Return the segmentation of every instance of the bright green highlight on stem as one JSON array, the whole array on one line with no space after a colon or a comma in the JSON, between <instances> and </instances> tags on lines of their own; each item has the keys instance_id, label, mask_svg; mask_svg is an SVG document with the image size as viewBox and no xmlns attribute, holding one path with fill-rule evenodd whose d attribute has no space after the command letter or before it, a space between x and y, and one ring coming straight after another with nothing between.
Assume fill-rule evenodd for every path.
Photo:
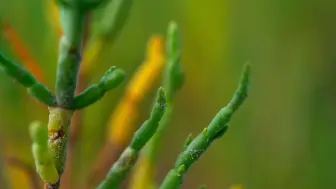
<instances>
[{"instance_id":1,"label":"bright green highlight on stem","mask_svg":"<svg viewBox=\"0 0 336 189\"><path fill-rule=\"evenodd\" d=\"M248 95L248 90L250 70L247 63L244 68L242 76L240 80L238 88L235 93L232 99L227 106L221 109L211 122L208 127L204 128L204 130L194 139L190 143L185 149L179 156L176 162L175 166L168 174L165 178L159 189L176 189L180 188L183 181L184 176L193 163L197 161L200 156L204 153L214 140L218 139L226 132L228 128L228 124L232 116L235 112L242 104Z\"/></svg>"},{"instance_id":2,"label":"bright green highlight on stem","mask_svg":"<svg viewBox=\"0 0 336 189\"><path fill-rule=\"evenodd\" d=\"M31 73L21 66L7 59L1 54L0 55L0 65L3 69L7 75L8 75L14 79L19 83L26 87L29 93L30 94L39 101L47 105L48 106L56 106L55 98L49 90L42 84L38 81L36 79Z\"/></svg>"},{"instance_id":3,"label":"bright green highlight on stem","mask_svg":"<svg viewBox=\"0 0 336 189\"><path fill-rule=\"evenodd\" d=\"M32 151L34 158L36 166L37 171L44 182L52 184L54 184L58 181L59 177L59 175L56 169L55 165L53 161L52 155L49 150L47 140L48 142L48 134L47 127L43 125L39 122L33 122L30 126L30 134L33 141L32 147Z\"/></svg>"},{"instance_id":4,"label":"bright green highlight on stem","mask_svg":"<svg viewBox=\"0 0 336 189\"><path fill-rule=\"evenodd\" d=\"M73 104L68 108L73 109L81 109L86 107L96 102L102 98L106 92L117 87L123 81L125 77L125 73L122 70L115 67L112 67L107 71L98 84L93 85L88 88L77 96L75 98Z\"/></svg>"},{"instance_id":5,"label":"bright green highlight on stem","mask_svg":"<svg viewBox=\"0 0 336 189\"><path fill-rule=\"evenodd\" d=\"M143 147L155 133L164 114L166 105L166 96L163 88L160 88L157 93L156 103L154 105L150 118L144 122L140 128L136 131L130 144L122 154L116 163L112 167L108 173L105 179L98 187L98 189L118 189L121 183L125 178L135 164L138 157L139 152Z\"/></svg>"}]
</instances>

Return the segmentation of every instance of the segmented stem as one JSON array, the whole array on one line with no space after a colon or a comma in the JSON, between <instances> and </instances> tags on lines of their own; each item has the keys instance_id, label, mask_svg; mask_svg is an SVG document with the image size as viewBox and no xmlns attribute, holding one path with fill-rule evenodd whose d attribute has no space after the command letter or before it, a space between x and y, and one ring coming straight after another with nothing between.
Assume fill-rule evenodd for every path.
<instances>
[{"instance_id":1,"label":"segmented stem","mask_svg":"<svg viewBox=\"0 0 336 189\"><path fill-rule=\"evenodd\" d=\"M164 114L166 105L166 96L164 90L160 88L157 95L156 102L154 105L150 118L144 122L142 126L136 131L130 144L125 150L117 161L112 167L108 173L105 179L98 187L98 189L115 189L119 188L121 183L125 178L135 164L138 157L139 152L143 147L155 133L159 125L161 119Z\"/></svg>"},{"instance_id":2,"label":"segmented stem","mask_svg":"<svg viewBox=\"0 0 336 189\"><path fill-rule=\"evenodd\" d=\"M56 103L55 98L51 92L47 88L47 87L40 83L31 73L21 66L11 61L6 58L1 54L0 55L0 67L2 67L6 74L13 78L14 79L19 83L25 87L26 87L29 93L30 94L39 101L44 104L51 107L56 106Z\"/></svg>"},{"instance_id":3,"label":"segmented stem","mask_svg":"<svg viewBox=\"0 0 336 189\"><path fill-rule=\"evenodd\" d=\"M226 107L222 108L212 120L208 127L204 128L202 132L194 139L188 144L184 150L179 156L176 161L175 166L168 174L165 178L159 189L177 189L181 187L183 180L184 176L188 170L199 158L207 149L213 141L221 137L226 132L228 128L228 124L231 118L235 112L241 105L247 97L248 92L249 76L249 66L245 65L243 73L238 87L232 99Z\"/></svg>"}]
</instances>

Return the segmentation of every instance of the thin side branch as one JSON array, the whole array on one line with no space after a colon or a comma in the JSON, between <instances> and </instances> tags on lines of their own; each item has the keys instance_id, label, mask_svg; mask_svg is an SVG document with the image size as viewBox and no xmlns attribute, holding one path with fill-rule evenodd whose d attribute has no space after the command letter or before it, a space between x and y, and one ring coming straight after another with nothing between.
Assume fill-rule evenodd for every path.
<instances>
[{"instance_id":1,"label":"thin side branch","mask_svg":"<svg viewBox=\"0 0 336 189\"><path fill-rule=\"evenodd\" d=\"M125 78L125 74L122 70L115 68L117 67L112 67L107 71L102 79L101 79L99 83L91 86L77 96L75 98L73 104L69 107L67 108L72 109L81 109L86 107L96 102L102 98L106 92L117 87L124 79Z\"/></svg>"},{"instance_id":2,"label":"thin side branch","mask_svg":"<svg viewBox=\"0 0 336 189\"><path fill-rule=\"evenodd\" d=\"M231 118L235 112L241 105L246 99L248 94L249 76L249 66L245 65L243 73L238 87L232 99L227 106L220 110L216 116L212 120L208 127L204 128L204 130L193 140L190 143L177 159L175 166L168 174L165 178L159 189L179 189L183 183L183 179L188 170L199 158L207 149L211 144L215 140L221 137L226 132L228 128L228 124Z\"/></svg>"},{"instance_id":3,"label":"thin side branch","mask_svg":"<svg viewBox=\"0 0 336 189\"><path fill-rule=\"evenodd\" d=\"M30 94L39 101L48 106L53 107L57 105L55 101L55 98L47 87L40 83L31 73L21 66L11 61L6 58L1 54L0 55L0 67L2 67L5 73L11 77L19 83L25 87L26 87L29 93Z\"/></svg>"},{"instance_id":4,"label":"thin side branch","mask_svg":"<svg viewBox=\"0 0 336 189\"><path fill-rule=\"evenodd\" d=\"M119 188L121 183L125 178L135 164L138 157L139 152L152 136L153 136L157 129L160 121L165 112L166 102L166 97L165 93L161 87L158 91L156 102L153 108L150 118L146 121L143 124L137 131L134 135L132 141L122 154L118 161L113 165L104 181L98 186L98 189L109 189L113 188L114 189Z\"/></svg>"},{"instance_id":5,"label":"thin side branch","mask_svg":"<svg viewBox=\"0 0 336 189\"><path fill-rule=\"evenodd\" d=\"M146 58L134 75L128 85L124 95L119 104L112 115L108 125L108 135L104 147L100 151L97 159L94 164L92 171L90 174L87 185L89 189L92 186L96 186L104 177L108 171L110 166L115 162L125 148L126 148L132 137L132 133L134 133L137 128L133 121L137 119L140 110L139 109L140 104L151 90L156 81L157 81L164 66L164 41L163 36L155 35L150 38L147 47Z\"/></svg>"},{"instance_id":6,"label":"thin side branch","mask_svg":"<svg viewBox=\"0 0 336 189\"><path fill-rule=\"evenodd\" d=\"M181 64L181 43L179 37L177 24L172 21L168 27L166 47L167 65L164 75L164 86L167 92L167 107L166 112L160 123L159 127L156 133L145 148L144 152L141 156L140 161L137 168L133 174L133 177L131 181L131 189L146 189L152 186L156 185L155 180L155 172L157 164L159 153L162 147L161 142L168 124L171 119L173 112L174 101L176 94L181 88L184 82L184 75Z\"/></svg>"}]
</instances>

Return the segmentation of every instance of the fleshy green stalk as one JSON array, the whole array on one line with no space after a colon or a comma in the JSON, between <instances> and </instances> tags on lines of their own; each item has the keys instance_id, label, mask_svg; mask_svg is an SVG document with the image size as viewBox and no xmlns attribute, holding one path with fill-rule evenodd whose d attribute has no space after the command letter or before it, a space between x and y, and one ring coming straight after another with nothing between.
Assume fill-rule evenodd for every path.
<instances>
[{"instance_id":1,"label":"fleshy green stalk","mask_svg":"<svg viewBox=\"0 0 336 189\"><path fill-rule=\"evenodd\" d=\"M160 123L158 130L145 148L145 150L141 158L145 160L142 160L148 162L152 165L147 168L149 169L154 169L157 163L160 150L162 146L161 143L164 133L173 113L174 99L176 94L182 86L184 82L184 74L182 70L180 61L181 51L181 43L179 37L177 24L173 21L168 25L167 40L166 48L167 58L167 67L164 74L164 86L167 92L167 107L166 112ZM145 185L155 185L155 170L147 170L146 173L154 175L138 175L137 171L133 175L135 180L139 180L138 177L147 177L142 179L148 179L148 181L142 182ZM140 188L148 186L132 186L135 188L140 187ZM136 185L139 183L132 183ZM138 165L141 166L141 163Z\"/></svg>"},{"instance_id":2,"label":"fleshy green stalk","mask_svg":"<svg viewBox=\"0 0 336 189\"><path fill-rule=\"evenodd\" d=\"M72 110L65 109L72 104L74 100L74 96L77 85L78 70L80 65L81 49L83 34L85 13L81 10L71 7L60 5L61 17L62 25L64 29L64 35L61 40L60 44L56 82L56 100L59 107L55 108L50 108L50 111L48 127L48 146L53 155L53 159L55 163L58 174L62 175L64 168L66 157L66 148L71 120L73 114ZM59 182L55 185L49 185L48 188L59 188Z\"/></svg>"},{"instance_id":3,"label":"fleshy green stalk","mask_svg":"<svg viewBox=\"0 0 336 189\"><path fill-rule=\"evenodd\" d=\"M48 183L55 184L58 182L59 176L54 163L53 160L52 155L48 148L48 142L47 144L48 136L47 127L38 122L35 122L30 125L30 134L33 141L32 147L32 151L35 161L37 171L44 182Z\"/></svg>"},{"instance_id":4,"label":"fleshy green stalk","mask_svg":"<svg viewBox=\"0 0 336 189\"><path fill-rule=\"evenodd\" d=\"M171 21L168 27L167 38L166 50L167 48L167 62L168 60L164 81L164 86L167 87L167 98L168 102L172 102L176 94L181 88L183 86L184 80L184 75L181 64L181 43L177 24L173 21Z\"/></svg>"},{"instance_id":5,"label":"fleshy green stalk","mask_svg":"<svg viewBox=\"0 0 336 189\"><path fill-rule=\"evenodd\" d=\"M73 103L69 109L81 109L86 107L96 102L102 98L106 92L107 92L112 89L117 87L124 79L125 78L125 74L122 70L115 68L117 67L111 67L105 74L98 84L95 84L91 86L77 96L75 98Z\"/></svg>"},{"instance_id":6,"label":"fleshy green stalk","mask_svg":"<svg viewBox=\"0 0 336 189\"><path fill-rule=\"evenodd\" d=\"M162 140L166 126L167 126L170 120L172 115L174 102L174 98L176 94L182 86L184 82L184 74L182 70L180 62L181 48L177 25L175 22L171 22L168 27L167 40L167 58L168 62L167 67L165 71L164 82L164 86L167 92L167 109L165 114L156 133L153 137L148 145L148 150L146 150L145 154L151 162L156 162L157 158L158 152L161 148L161 144L160 141Z\"/></svg>"},{"instance_id":7,"label":"fleshy green stalk","mask_svg":"<svg viewBox=\"0 0 336 189\"><path fill-rule=\"evenodd\" d=\"M64 107L68 107L73 101L75 92L77 85L78 70L79 70L81 55L81 48L83 35L85 14L82 11L61 6L60 8L61 14L62 25L64 29L64 35L61 40L59 50L58 66L56 84L56 99L59 106Z\"/></svg>"},{"instance_id":8,"label":"fleshy green stalk","mask_svg":"<svg viewBox=\"0 0 336 189\"><path fill-rule=\"evenodd\" d=\"M83 108L95 102L101 98L105 92L112 88L117 86L120 82L121 70L113 70L117 72L108 72L102 80L96 87L92 87L88 89L81 95L76 98L74 97L77 86L78 74L81 58L82 44L85 18L88 12L91 8L88 6L94 1L86 0L58 0L61 13L61 21L64 33L64 35L60 41L57 76L56 81L56 97L57 107L50 109L48 128L48 146L53 156L53 160L56 166L57 172L61 176L64 170L66 158L66 150L70 124L74 109ZM47 183L47 188L59 188L60 182L60 177L56 184L51 183ZM102 2L102 0L97 0L98 5L98 1ZM99 91L97 93L97 87Z\"/></svg>"},{"instance_id":9,"label":"fleshy green stalk","mask_svg":"<svg viewBox=\"0 0 336 189\"><path fill-rule=\"evenodd\" d=\"M52 106L50 107L56 106L56 103L55 98L49 90L34 77L31 73L21 66L7 59L1 54L0 55L0 67L2 67L6 74L10 76L25 87L26 87L29 93L30 94L39 101L43 103L48 106Z\"/></svg>"},{"instance_id":10,"label":"fleshy green stalk","mask_svg":"<svg viewBox=\"0 0 336 189\"><path fill-rule=\"evenodd\" d=\"M142 126L136 131L130 144L125 150L117 161L112 167L108 173L105 179L98 187L98 189L118 189L121 183L125 178L135 164L138 157L139 152L143 147L155 133L159 125L159 123L163 116L165 112L166 102L166 96L163 88L160 88L157 95L156 102L154 105L150 118L142 124Z\"/></svg>"},{"instance_id":11,"label":"fleshy green stalk","mask_svg":"<svg viewBox=\"0 0 336 189\"><path fill-rule=\"evenodd\" d=\"M181 187L183 180L184 176L193 163L197 161L200 156L204 153L214 140L218 139L226 132L228 128L228 124L231 118L235 112L242 104L247 97L248 93L249 75L249 66L245 65L243 73L238 87L232 99L227 106L220 110L211 122L208 127L204 128L202 132L194 139L191 142L186 148L179 156L176 162L175 166L168 174L165 178L159 189L177 189Z\"/></svg>"}]
</instances>

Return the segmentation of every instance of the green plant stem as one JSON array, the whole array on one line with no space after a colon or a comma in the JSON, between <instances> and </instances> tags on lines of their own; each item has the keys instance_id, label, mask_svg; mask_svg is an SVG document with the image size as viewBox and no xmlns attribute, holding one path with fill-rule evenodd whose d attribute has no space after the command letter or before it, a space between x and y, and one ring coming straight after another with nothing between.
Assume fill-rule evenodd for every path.
<instances>
[{"instance_id":1,"label":"green plant stem","mask_svg":"<svg viewBox=\"0 0 336 189\"><path fill-rule=\"evenodd\" d=\"M207 149L213 141L221 137L226 132L228 128L228 124L232 116L235 112L241 105L247 97L249 80L249 66L245 65L243 73L238 87L232 99L227 106L221 109L214 118L211 122L208 127L204 128L204 130L193 140L190 143L186 148L179 156L176 161L175 166L168 174L165 178L159 189L177 189L181 187L183 180L184 176L188 170L199 158Z\"/></svg>"},{"instance_id":2,"label":"green plant stem","mask_svg":"<svg viewBox=\"0 0 336 189\"><path fill-rule=\"evenodd\" d=\"M50 183L54 184L58 182L59 176L52 158L52 154L50 152L48 148L47 139L48 141L48 133L47 128L40 123L39 122L35 122L31 124L30 129L30 134L33 141L32 150L36 166L37 171L44 182Z\"/></svg>"},{"instance_id":3,"label":"green plant stem","mask_svg":"<svg viewBox=\"0 0 336 189\"><path fill-rule=\"evenodd\" d=\"M130 144L122 154L115 164L112 167L108 173L106 179L99 185L97 189L118 189L121 183L125 178L135 164L138 157L139 152L143 147L155 133L163 116L165 112L166 102L166 96L164 90L160 88L157 95L156 102L154 105L150 118L142 124L142 126L136 131Z\"/></svg>"},{"instance_id":4,"label":"green plant stem","mask_svg":"<svg viewBox=\"0 0 336 189\"><path fill-rule=\"evenodd\" d=\"M70 109L81 109L86 107L96 102L102 98L106 92L107 92L112 89L117 87L124 79L125 78L125 74L122 70L115 67L112 67L107 71L98 84L95 84L89 87L81 93L75 97L74 101L69 108Z\"/></svg>"},{"instance_id":5,"label":"green plant stem","mask_svg":"<svg viewBox=\"0 0 336 189\"><path fill-rule=\"evenodd\" d=\"M70 8L61 6L60 8L61 12L61 17L62 25L64 29L64 35L61 40L60 43L57 74L56 85L56 99L59 107L66 107L73 102L74 97L77 85L78 72L79 70L81 55L81 48L83 36L85 14L81 10L71 9Z\"/></svg>"},{"instance_id":6,"label":"green plant stem","mask_svg":"<svg viewBox=\"0 0 336 189\"><path fill-rule=\"evenodd\" d=\"M184 82L184 74L182 70L180 58L181 54L181 46L178 31L178 27L176 23L172 21L168 27L166 48L167 60L167 66L165 70L164 80L163 82L167 92L167 105L166 112L159 125L158 130L146 146L141 158L145 159L147 163L148 161L152 166L147 167L149 169L153 169L146 172L150 175L146 177L149 178L148 184L155 185L155 168L159 158L160 151L162 148L162 142L164 134L168 124L171 119L173 112L174 101L176 94L181 88ZM133 177L139 177L136 172Z\"/></svg>"},{"instance_id":7,"label":"green plant stem","mask_svg":"<svg viewBox=\"0 0 336 189\"><path fill-rule=\"evenodd\" d=\"M53 159L58 173L61 176L63 172L66 159L66 149L73 110L66 109L73 103L76 89L81 56L81 48L83 37L84 23L86 12L79 9L69 7L60 5L61 17L62 25L64 29L64 35L60 41L57 76L56 81L56 99L58 107L50 109L48 128L48 146L53 155ZM60 178L56 184L49 184L46 188L59 188Z\"/></svg>"},{"instance_id":8,"label":"green plant stem","mask_svg":"<svg viewBox=\"0 0 336 189\"><path fill-rule=\"evenodd\" d=\"M167 102L167 106L166 111L155 134L150 140L148 144L146 146L145 150L143 154L143 158L145 158L150 162L153 164L157 164L160 148L161 150L162 144L162 139L164 135L165 131L170 120L173 112L173 107L172 103Z\"/></svg>"},{"instance_id":9,"label":"green plant stem","mask_svg":"<svg viewBox=\"0 0 336 189\"><path fill-rule=\"evenodd\" d=\"M1 54L0 55L0 65L3 69L5 73L14 79L19 83L25 87L27 88L29 94L30 94L39 101L44 104L51 107L56 106L56 103L55 98L51 92L32 75L31 73L21 66L7 59Z\"/></svg>"}]
</instances>

